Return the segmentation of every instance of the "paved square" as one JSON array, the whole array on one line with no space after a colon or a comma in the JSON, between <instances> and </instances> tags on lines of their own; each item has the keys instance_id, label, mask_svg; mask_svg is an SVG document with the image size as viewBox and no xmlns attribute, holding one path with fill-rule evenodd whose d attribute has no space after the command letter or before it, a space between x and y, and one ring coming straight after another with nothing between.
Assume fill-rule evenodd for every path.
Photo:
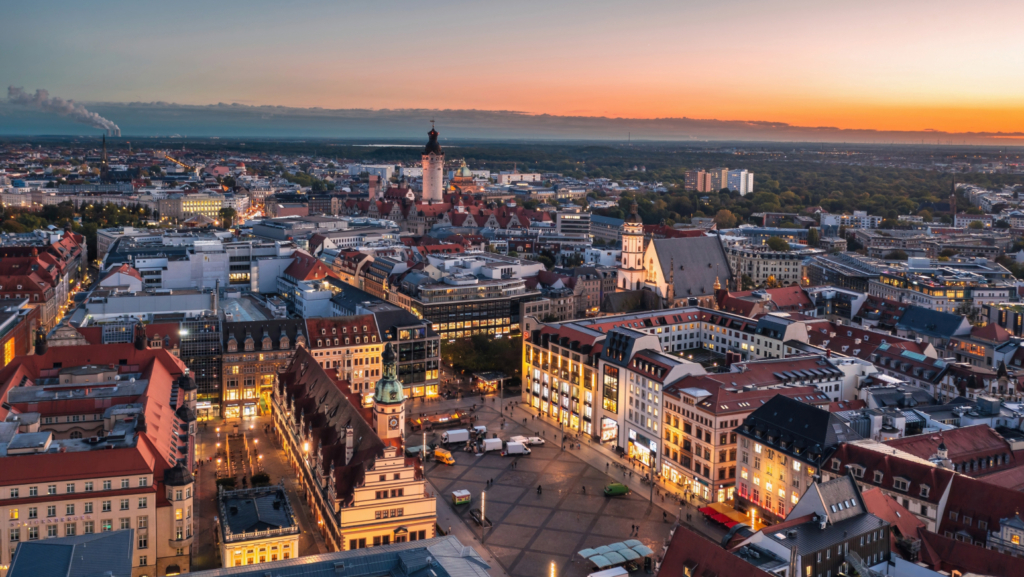
<instances>
[{"instance_id":1,"label":"paved square","mask_svg":"<svg viewBox=\"0 0 1024 577\"><path fill-rule=\"evenodd\" d=\"M651 506L646 491L634 492L626 496L610 498L603 494L604 486L622 476L622 471L612 467L609 475L604 470L609 458L595 458L593 451L562 450L553 432L547 431L547 445L533 447L529 456L503 458L493 453L481 456L453 449L457 465L452 467L428 463L427 477L444 500L453 490L464 489L473 492L473 505L454 511L478 539L483 531L469 516L468 509L480 507L480 490L487 490L487 516L493 523L482 543L476 541L473 546L486 548L502 567L498 569L514 577L548 577L553 562L559 577L584 577L596 569L575 554L584 547L595 547L629 539L634 526L640 526L637 539L659 553L672 525L662 521L662 508ZM509 423L502 429L497 411L488 406L477 411L479 422L506 439L513 435L535 435L541 424L534 421L531 426ZM484 485L488 479L494 480L490 487Z\"/></svg>"}]
</instances>

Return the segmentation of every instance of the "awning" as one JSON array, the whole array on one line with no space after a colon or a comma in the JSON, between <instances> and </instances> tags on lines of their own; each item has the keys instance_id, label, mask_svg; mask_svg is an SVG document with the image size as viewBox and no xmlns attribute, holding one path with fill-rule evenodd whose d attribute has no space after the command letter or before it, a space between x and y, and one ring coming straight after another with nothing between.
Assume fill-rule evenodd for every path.
<instances>
[{"instance_id":1,"label":"awning","mask_svg":"<svg viewBox=\"0 0 1024 577\"><path fill-rule=\"evenodd\" d=\"M409 532L406 526L401 526L397 528L392 532L396 535L400 535L407 534Z\"/></svg>"},{"instance_id":2,"label":"awning","mask_svg":"<svg viewBox=\"0 0 1024 577\"><path fill-rule=\"evenodd\" d=\"M613 551L608 553L604 555L612 564L616 565L621 564L626 562L626 558L621 555L617 552Z\"/></svg>"},{"instance_id":3,"label":"awning","mask_svg":"<svg viewBox=\"0 0 1024 577\"><path fill-rule=\"evenodd\" d=\"M606 556L600 555L593 555L588 560L593 563L599 568L605 568L614 564L605 557Z\"/></svg>"},{"instance_id":4,"label":"awning","mask_svg":"<svg viewBox=\"0 0 1024 577\"><path fill-rule=\"evenodd\" d=\"M597 553L594 549L588 548L578 552L578 556L579 555L584 558L588 558L592 556L597 554Z\"/></svg>"},{"instance_id":5,"label":"awning","mask_svg":"<svg viewBox=\"0 0 1024 577\"><path fill-rule=\"evenodd\" d=\"M607 546L613 551L620 551L624 549L628 549L629 547L628 546L621 542L616 542L618 543L613 543Z\"/></svg>"},{"instance_id":6,"label":"awning","mask_svg":"<svg viewBox=\"0 0 1024 577\"><path fill-rule=\"evenodd\" d=\"M642 556L647 556L653 554L653 550L643 545L639 545L632 548L634 551Z\"/></svg>"},{"instance_id":7,"label":"awning","mask_svg":"<svg viewBox=\"0 0 1024 577\"><path fill-rule=\"evenodd\" d=\"M730 529L736 525L740 524L739 522L730 520L724 524L726 528Z\"/></svg>"},{"instance_id":8,"label":"awning","mask_svg":"<svg viewBox=\"0 0 1024 577\"><path fill-rule=\"evenodd\" d=\"M633 550L628 548L621 550L616 552L623 556L627 561L641 558L641 556Z\"/></svg>"},{"instance_id":9,"label":"awning","mask_svg":"<svg viewBox=\"0 0 1024 577\"><path fill-rule=\"evenodd\" d=\"M714 509L710 507L703 507L698 509L699 512L705 515L713 515L717 513L718 512Z\"/></svg>"},{"instance_id":10,"label":"awning","mask_svg":"<svg viewBox=\"0 0 1024 577\"><path fill-rule=\"evenodd\" d=\"M642 545L642 542L639 541L635 539L631 539L623 542L627 547L632 548Z\"/></svg>"},{"instance_id":11,"label":"awning","mask_svg":"<svg viewBox=\"0 0 1024 577\"><path fill-rule=\"evenodd\" d=\"M612 551L612 549L606 545L602 546L598 547L594 550L600 555L604 555Z\"/></svg>"}]
</instances>

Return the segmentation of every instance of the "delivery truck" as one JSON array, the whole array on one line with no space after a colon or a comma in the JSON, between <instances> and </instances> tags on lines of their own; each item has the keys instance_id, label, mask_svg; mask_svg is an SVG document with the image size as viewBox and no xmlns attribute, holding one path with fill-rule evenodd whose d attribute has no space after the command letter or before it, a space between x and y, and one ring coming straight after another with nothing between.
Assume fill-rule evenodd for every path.
<instances>
[{"instance_id":1,"label":"delivery truck","mask_svg":"<svg viewBox=\"0 0 1024 577\"><path fill-rule=\"evenodd\" d=\"M484 453L492 451L501 451L503 444L503 440L496 438L489 439L484 439L482 442L482 452Z\"/></svg>"},{"instance_id":2,"label":"delivery truck","mask_svg":"<svg viewBox=\"0 0 1024 577\"><path fill-rule=\"evenodd\" d=\"M510 442L506 444L505 451L501 454L504 456L530 455L531 450L521 443L515 442Z\"/></svg>"},{"instance_id":3,"label":"delivery truck","mask_svg":"<svg viewBox=\"0 0 1024 577\"><path fill-rule=\"evenodd\" d=\"M443 432L441 438L442 443L460 443L469 441L470 435L468 430L464 429L457 429Z\"/></svg>"}]
</instances>

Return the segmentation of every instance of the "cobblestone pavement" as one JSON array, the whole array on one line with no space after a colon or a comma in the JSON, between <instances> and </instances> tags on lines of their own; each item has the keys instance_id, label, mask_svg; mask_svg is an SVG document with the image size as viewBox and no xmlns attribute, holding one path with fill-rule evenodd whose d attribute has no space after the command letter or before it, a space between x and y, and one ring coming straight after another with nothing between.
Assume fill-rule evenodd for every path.
<instances>
[{"instance_id":1,"label":"cobblestone pavement","mask_svg":"<svg viewBox=\"0 0 1024 577\"><path fill-rule=\"evenodd\" d=\"M197 460L212 457L212 461L206 462L200 467L197 481L195 538L192 553L192 571L221 567L216 525L216 497L215 473L217 445L219 441L223 450L226 435L232 431L235 424L241 424L240 429L245 429L252 439L258 439L264 469L270 476L272 484L283 480L288 497L296 513L300 527L299 552L300 556L322 553L327 551L319 532L314 528L309 511L299 493L301 489L283 452L271 436L264 433L263 426L272 423L269 417L207 421L201 423L196 438L196 448ZM216 430L219 426L221 430L219 438Z\"/></svg>"},{"instance_id":2,"label":"cobblestone pavement","mask_svg":"<svg viewBox=\"0 0 1024 577\"><path fill-rule=\"evenodd\" d=\"M663 497L660 487L651 503L651 486L641 484L637 472L631 477L615 464L623 461L607 448L584 444L579 450L562 450L557 428L526 411L514 409L511 417L506 407L504 428L497 404L488 398L476 412L478 423L488 426L488 435L496 433L503 438L519 434L543 436L547 442L544 446L534 446L529 456L506 459L494 452L480 456L462 451L453 451L455 466L427 463L427 478L438 494L438 518L443 530L450 524L446 519L462 521L462 527L452 526L452 532L464 542L476 546L487 559L496 561L501 574L527 577L552 574L552 563L558 576L583 577L596 569L574 554L581 549L600 546L631 538L638 539L653 550L655 559L661 555L666 539L679 514L690 514L698 523L694 528L718 540L725 532L703 524L695 508ZM481 492L486 490L486 515L494 525L485 533L469 515L470 508L480 508ZM628 496L611 498L603 496L603 487L613 481L626 483L633 490ZM460 489L469 490L473 495L473 504L456 508L450 502L450 492ZM437 409L448 409L448 403L440 403ZM434 407L429 404L424 407L430 413Z\"/></svg>"}]
</instances>

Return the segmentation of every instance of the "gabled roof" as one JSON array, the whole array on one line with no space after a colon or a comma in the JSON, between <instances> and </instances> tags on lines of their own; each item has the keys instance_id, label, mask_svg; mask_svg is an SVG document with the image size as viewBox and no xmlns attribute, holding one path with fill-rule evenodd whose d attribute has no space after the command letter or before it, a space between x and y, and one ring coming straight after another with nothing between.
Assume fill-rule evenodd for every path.
<instances>
[{"instance_id":1,"label":"gabled roof","mask_svg":"<svg viewBox=\"0 0 1024 577\"><path fill-rule=\"evenodd\" d=\"M987 542L989 532L1001 531L1001 520L1011 520L1024 510L1024 493L999 486L986 483L982 480L969 477L965 475L956 475L953 479L945 509L946 514L939 521L939 533L951 532L955 535L959 533L969 535L973 541ZM981 521L987 522L987 529L978 527ZM956 519L951 518L955 512Z\"/></svg>"},{"instance_id":2,"label":"gabled roof","mask_svg":"<svg viewBox=\"0 0 1024 577\"><path fill-rule=\"evenodd\" d=\"M1009 443L992 428L984 424L946 430L941 434L920 434L886 441L885 444L924 459L929 459L937 453L940 444L945 444L949 459L955 463L982 457L1007 454L1013 453Z\"/></svg>"},{"instance_id":3,"label":"gabled roof","mask_svg":"<svg viewBox=\"0 0 1024 577\"><path fill-rule=\"evenodd\" d=\"M915 539L919 528L924 528L925 524L921 520L898 503L891 497L885 494L878 488L872 488L861 493L862 501L868 512L886 521L890 526L890 547L891 551L897 551L896 543L898 537Z\"/></svg>"},{"instance_id":4,"label":"gabled roof","mask_svg":"<svg viewBox=\"0 0 1024 577\"><path fill-rule=\"evenodd\" d=\"M679 299L695 296L709 295L713 293L716 278L723 287L731 284L732 274L725 252L718 237L701 236L688 238L654 239L652 243L660 264L662 279L674 279L674 298Z\"/></svg>"},{"instance_id":5,"label":"gabled roof","mask_svg":"<svg viewBox=\"0 0 1024 577\"><path fill-rule=\"evenodd\" d=\"M284 274L296 279L297 281L318 280L330 276L334 276L334 272L325 264L315 257L304 251L295 251L293 262L285 269Z\"/></svg>"},{"instance_id":6,"label":"gabled roof","mask_svg":"<svg viewBox=\"0 0 1024 577\"><path fill-rule=\"evenodd\" d=\"M848 466L853 465L863 469L863 473L856 475L859 482L893 491L896 478L904 479L909 483L905 494L912 495L916 498L937 505L945 492L946 488L956 475L953 471L872 449L853 443L845 443L839 447L831 457L830 462L823 464L823 468L833 474L845 474ZM928 486L927 496L922 496L922 485ZM833 462L838 460L838 466Z\"/></svg>"},{"instance_id":7,"label":"gabled roof","mask_svg":"<svg viewBox=\"0 0 1024 577\"><path fill-rule=\"evenodd\" d=\"M1012 335L997 323L990 323L984 326L971 328L971 337L976 340L984 341L992 343L1000 343L1008 341Z\"/></svg>"},{"instance_id":8,"label":"gabled roof","mask_svg":"<svg viewBox=\"0 0 1024 577\"><path fill-rule=\"evenodd\" d=\"M1018 558L979 546L954 539L920 528L917 533L922 542L919 560L934 570L940 570L948 572L958 571L964 574L988 575L1006 577L1024 577L1024 566Z\"/></svg>"},{"instance_id":9,"label":"gabled roof","mask_svg":"<svg viewBox=\"0 0 1024 577\"><path fill-rule=\"evenodd\" d=\"M970 331L970 326L964 317L951 313L941 312L912 305L902 316L896 325L899 330L906 330L935 337L948 338L957 335L965 334Z\"/></svg>"},{"instance_id":10,"label":"gabled roof","mask_svg":"<svg viewBox=\"0 0 1024 577\"><path fill-rule=\"evenodd\" d=\"M758 577L771 577L771 574L755 566L723 548L717 543L710 541L702 534L690 529L685 525L680 525L676 528L662 562L659 574L675 576L689 575L689 577L724 577L731 576Z\"/></svg>"}]
</instances>

